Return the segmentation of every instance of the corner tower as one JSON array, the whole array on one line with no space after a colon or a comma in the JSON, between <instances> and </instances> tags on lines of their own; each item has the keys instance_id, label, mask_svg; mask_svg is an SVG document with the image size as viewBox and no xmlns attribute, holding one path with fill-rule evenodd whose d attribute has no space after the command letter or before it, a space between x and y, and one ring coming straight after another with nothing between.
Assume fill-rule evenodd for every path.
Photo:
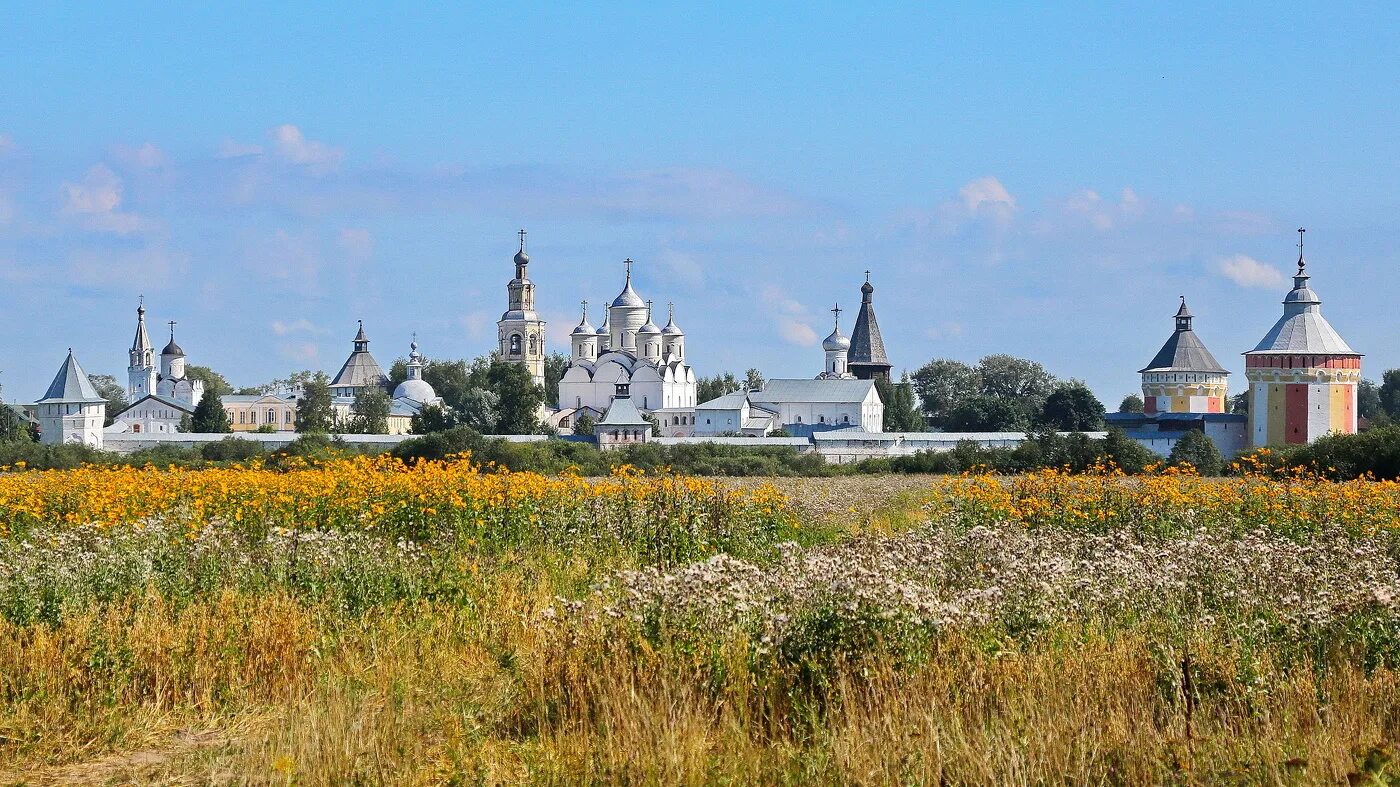
<instances>
[{"instance_id":1,"label":"corner tower","mask_svg":"<svg viewBox=\"0 0 1400 787\"><path fill-rule=\"evenodd\" d=\"M1140 369L1145 413L1224 413L1228 389L1228 371L1221 366L1193 331L1193 317L1182 295L1180 307L1174 317L1175 330L1146 368Z\"/></svg>"},{"instance_id":2,"label":"corner tower","mask_svg":"<svg viewBox=\"0 0 1400 787\"><path fill-rule=\"evenodd\" d=\"M1283 315L1254 349L1244 354L1249 385L1250 440L1253 446L1307 443L1332 432L1355 433L1357 429L1357 391L1361 376L1361 354L1353 350L1322 316L1320 297L1310 288L1303 251L1303 229L1299 229L1299 255L1294 285L1283 301Z\"/></svg>"},{"instance_id":3,"label":"corner tower","mask_svg":"<svg viewBox=\"0 0 1400 787\"><path fill-rule=\"evenodd\" d=\"M519 234L519 251L514 255L515 276L508 284L508 308L498 322L499 352L503 358L519 363L526 367L536 385L544 387L545 323L535 311L535 294L533 282L529 279L527 270L530 258L526 251L526 230L520 229Z\"/></svg>"}]
</instances>

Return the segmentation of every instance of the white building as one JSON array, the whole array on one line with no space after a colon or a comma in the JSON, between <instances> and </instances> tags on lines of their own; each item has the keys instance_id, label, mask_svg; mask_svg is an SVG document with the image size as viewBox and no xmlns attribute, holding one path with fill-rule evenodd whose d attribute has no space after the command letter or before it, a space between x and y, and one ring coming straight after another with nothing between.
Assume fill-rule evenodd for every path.
<instances>
[{"instance_id":1,"label":"white building","mask_svg":"<svg viewBox=\"0 0 1400 787\"><path fill-rule=\"evenodd\" d=\"M161 352L158 370L154 360L154 353L149 337L145 319L146 311L142 300L137 309L138 323L129 356L127 397L130 404L113 417L113 423L105 429L106 433L127 433L168 434L177 432L182 418L192 415L204 392L204 382L187 375L187 357L174 338L175 321L170 322L170 340Z\"/></svg>"},{"instance_id":2,"label":"white building","mask_svg":"<svg viewBox=\"0 0 1400 787\"><path fill-rule=\"evenodd\" d=\"M596 426L595 434L599 447L604 450L616 449L627 445L645 443L651 439L652 425L637 408L626 383L619 383L616 388L615 393L607 411Z\"/></svg>"},{"instance_id":3,"label":"white building","mask_svg":"<svg viewBox=\"0 0 1400 787\"><path fill-rule=\"evenodd\" d=\"M410 351L406 367L407 378L397 386L393 392L389 423L389 434L406 434L410 432L412 419L426 406L442 406L443 400L436 393L431 384L422 378L422 372L426 364L415 337L410 345Z\"/></svg>"},{"instance_id":4,"label":"white building","mask_svg":"<svg viewBox=\"0 0 1400 787\"><path fill-rule=\"evenodd\" d=\"M794 436L804 437L829 430L847 429L878 434L883 428L883 405L873 380L847 379L777 379L768 381L761 391L738 391L701 404L694 408L693 436L740 435L760 436L782 429Z\"/></svg>"},{"instance_id":5,"label":"white building","mask_svg":"<svg viewBox=\"0 0 1400 787\"><path fill-rule=\"evenodd\" d=\"M80 443L101 449L103 445L103 428L106 411L106 400L98 394L70 348L65 361L48 388L43 398L35 403L35 414L40 426L41 442L45 444Z\"/></svg>"},{"instance_id":6,"label":"white building","mask_svg":"<svg viewBox=\"0 0 1400 787\"><path fill-rule=\"evenodd\" d=\"M588 321L586 301L582 319L571 335L571 361L560 382L558 407L562 410L588 409L606 413L619 385L629 385L631 402L642 412L694 407L696 403L697 377L686 361L684 333L675 322L673 305L668 323L663 329L652 321L650 302L644 302L631 285L631 259L625 261L626 277L624 288L607 309L602 327L594 330Z\"/></svg>"},{"instance_id":7,"label":"white building","mask_svg":"<svg viewBox=\"0 0 1400 787\"><path fill-rule=\"evenodd\" d=\"M352 342L352 352L330 384L332 398L340 400L347 410L356 395L365 390L376 387L382 390L387 387L388 380L381 367L370 353L368 346L370 341L363 328L363 321L358 321L358 331Z\"/></svg>"},{"instance_id":8,"label":"white building","mask_svg":"<svg viewBox=\"0 0 1400 787\"><path fill-rule=\"evenodd\" d=\"M535 290L533 282L528 278L527 269L530 259L525 249L526 231L519 230L520 246L514 257L515 276L508 284L508 307L498 322L499 353L503 358L522 364L528 370L535 385L543 387L545 383L544 369L545 351L545 321L539 318L535 310Z\"/></svg>"},{"instance_id":9,"label":"white building","mask_svg":"<svg viewBox=\"0 0 1400 787\"><path fill-rule=\"evenodd\" d=\"M822 343L825 359L823 371L818 375L816 379L855 379L855 375L850 372L848 366L848 358L851 345L850 339L843 335L839 326L840 307L837 303L832 311L835 316L835 323L833 331Z\"/></svg>"}]
</instances>

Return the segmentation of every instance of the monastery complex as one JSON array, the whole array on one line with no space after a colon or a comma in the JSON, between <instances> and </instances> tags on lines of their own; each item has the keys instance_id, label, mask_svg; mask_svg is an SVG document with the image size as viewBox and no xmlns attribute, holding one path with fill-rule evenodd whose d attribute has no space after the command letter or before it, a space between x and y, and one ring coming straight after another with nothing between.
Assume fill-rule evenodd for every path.
<instances>
[{"instance_id":1,"label":"monastery complex","mask_svg":"<svg viewBox=\"0 0 1400 787\"><path fill-rule=\"evenodd\" d=\"M890 379L891 369L874 308L874 287L867 272L850 337L841 332L839 307L834 309L833 330L821 343L821 364L810 378L768 380L761 390L739 390L709 401L697 401L698 383L674 303L667 303L663 327L653 301L635 291L630 258L623 262L621 291L605 302L599 326L592 325L587 300L570 335L568 364L558 384L559 396L541 414L542 423L565 435L585 416L597 424L596 441L604 448L636 442L743 439L748 444L784 444L817 451L834 461L948 448L965 439L988 445L1014 445L1026 438L1022 433L883 433L884 409L875 382ZM1203 431L1227 457L1251 447L1309 442L1329 433L1355 433L1362 355L1351 348L1322 315L1320 296L1311 287L1299 229L1297 270L1279 319L1243 357L1248 389L1248 415L1229 412L1229 372L1195 332L1194 317L1183 297L1173 318L1173 331L1140 373L1144 413L1107 413L1107 422L1163 456L1189 430ZM128 353L127 405L105 429L106 406L70 350L44 396L30 406L45 443L73 442L125 451L160 442L201 442L223 435L186 435L179 431L203 396L203 383L186 375L186 355L169 323L169 341L157 356L151 343L144 301L137 307L135 335ZM370 350L370 338L360 322L347 359L330 382L334 413L346 419L357 395L377 387L392 397L388 434L407 435L416 413L443 402L422 374L430 364L415 339L409 343L406 379L390 391L388 378ZM536 311L536 283L531 279L525 233L522 229L498 329L498 356L524 366L535 386L545 384L546 324ZM290 440L295 429L298 390L283 393L221 397L234 431L250 433L269 445Z\"/></svg>"}]
</instances>

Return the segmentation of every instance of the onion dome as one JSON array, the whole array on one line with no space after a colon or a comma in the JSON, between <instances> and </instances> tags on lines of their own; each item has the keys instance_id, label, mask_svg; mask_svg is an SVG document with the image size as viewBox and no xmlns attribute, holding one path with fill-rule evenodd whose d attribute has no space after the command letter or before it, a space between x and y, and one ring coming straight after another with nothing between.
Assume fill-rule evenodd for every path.
<instances>
[{"instance_id":1,"label":"onion dome","mask_svg":"<svg viewBox=\"0 0 1400 787\"><path fill-rule=\"evenodd\" d=\"M643 301L633 288L631 282L631 268L633 261L629 258L624 261L626 269L626 276L625 285L623 291L612 301L611 306L616 307L630 307L634 308L646 306Z\"/></svg>"},{"instance_id":2,"label":"onion dome","mask_svg":"<svg viewBox=\"0 0 1400 787\"><path fill-rule=\"evenodd\" d=\"M604 319L602 323L596 331L597 335L606 337L606 336L610 335L610 313L606 308L604 311Z\"/></svg>"},{"instance_id":3,"label":"onion dome","mask_svg":"<svg viewBox=\"0 0 1400 787\"><path fill-rule=\"evenodd\" d=\"M596 332L593 326L589 323L587 315L587 301L583 301L583 308L582 317L578 326L573 330L571 335L579 336L580 335L594 335Z\"/></svg>"},{"instance_id":4,"label":"onion dome","mask_svg":"<svg viewBox=\"0 0 1400 787\"><path fill-rule=\"evenodd\" d=\"M662 334L672 336L683 336L684 334L681 328L675 323L674 314L674 303L668 303L668 324L661 330Z\"/></svg>"},{"instance_id":5,"label":"onion dome","mask_svg":"<svg viewBox=\"0 0 1400 787\"><path fill-rule=\"evenodd\" d=\"M841 333L839 326L839 317L841 310L838 303L832 311L835 316L833 332L822 341L823 351L840 351L849 350L851 345L851 341Z\"/></svg>"},{"instance_id":6,"label":"onion dome","mask_svg":"<svg viewBox=\"0 0 1400 787\"><path fill-rule=\"evenodd\" d=\"M522 248L515 254L513 259L516 264L522 266L527 265L530 260L528 253Z\"/></svg>"},{"instance_id":7,"label":"onion dome","mask_svg":"<svg viewBox=\"0 0 1400 787\"><path fill-rule=\"evenodd\" d=\"M645 334L650 335L659 335L661 331L660 327L653 322L651 315L652 302L646 301L647 317L646 321L638 330L639 335Z\"/></svg>"},{"instance_id":8,"label":"onion dome","mask_svg":"<svg viewBox=\"0 0 1400 787\"><path fill-rule=\"evenodd\" d=\"M434 401L437 397L432 385L421 379L409 379L402 382L396 387L393 395L393 399L408 399L420 403L426 403Z\"/></svg>"},{"instance_id":9,"label":"onion dome","mask_svg":"<svg viewBox=\"0 0 1400 787\"><path fill-rule=\"evenodd\" d=\"M172 322L171 337L167 345L163 348L162 353L164 355L178 357L185 357L185 353L181 347L176 343L173 332L173 324Z\"/></svg>"}]
</instances>

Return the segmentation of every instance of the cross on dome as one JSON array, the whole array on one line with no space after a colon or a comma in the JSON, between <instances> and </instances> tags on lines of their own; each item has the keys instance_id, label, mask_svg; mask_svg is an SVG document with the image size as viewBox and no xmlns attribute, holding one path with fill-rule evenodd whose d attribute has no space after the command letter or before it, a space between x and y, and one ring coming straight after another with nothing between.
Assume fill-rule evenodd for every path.
<instances>
[{"instance_id":1,"label":"cross on dome","mask_svg":"<svg viewBox=\"0 0 1400 787\"><path fill-rule=\"evenodd\" d=\"M1299 275L1303 274L1306 265L1303 253L1304 245L1304 235L1306 229L1300 227L1297 231L1299 235L1299 240L1297 245L1299 250L1298 267L1298 273Z\"/></svg>"}]
</instances>

